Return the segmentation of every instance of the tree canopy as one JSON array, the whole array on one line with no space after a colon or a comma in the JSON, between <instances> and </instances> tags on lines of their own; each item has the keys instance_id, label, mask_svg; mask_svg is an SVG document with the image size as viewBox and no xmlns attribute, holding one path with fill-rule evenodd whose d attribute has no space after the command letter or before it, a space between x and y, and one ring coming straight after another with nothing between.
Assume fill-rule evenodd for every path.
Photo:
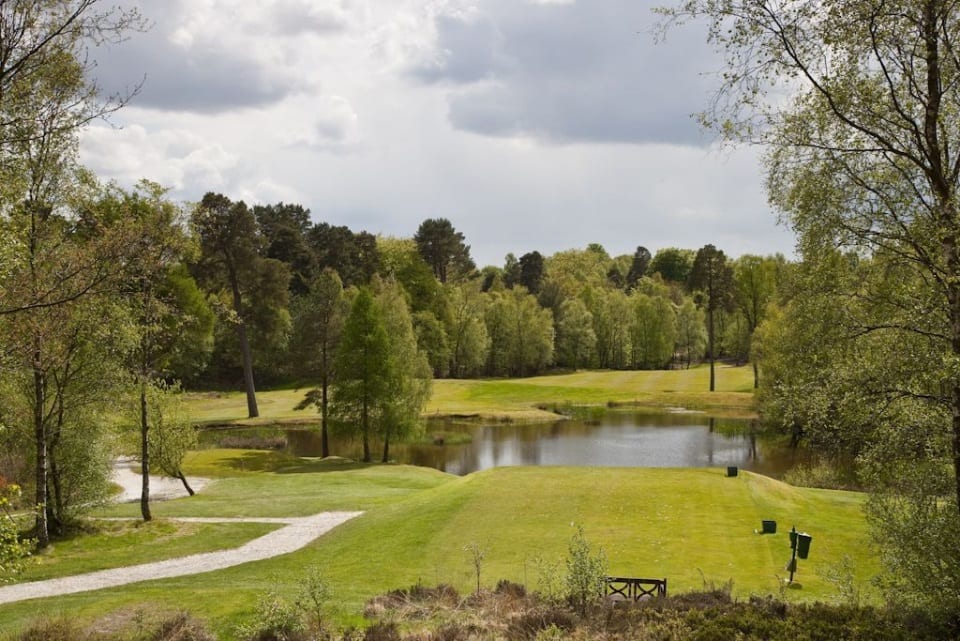
<instances>
[{"instance_id":1,"label":"tree canopy","mask_svg":"<svg viewBox=\"0 0 960 641\"><path fill-rule=\"evenodd\" d=\"M831 289L844 304L835 311L843 332L832 357L818 367L833 379L824 396L843 424L869 427L874 447L891 469L908 469L898 464L907 450L914 470L950 470L951 495L945 496L933 475L904 474L905 484L886 474L875 477L879 509L873 512L890 532L925 531L948 511L951 532L960 520L960 271L960 219L957 202L960 174L960 48L955 37L960 25L960 6L949 0L816 0L790 2L726 0L687 0L664 12L669 21L705 17L710 39L727 57L719 94L702 118L729 140L765 142L769 196L798 234L800 251L818 290ZM877 538L905 596L960 607L959 591L944 586L960 584L960 564L919 559L904 545L909 537L883 537ZM846 278L843 269L817 270L817 264L837 268L837 250L861 257L857 278ZM925 444L902 447L909 434L929 436ZM936 588L917 589L935 573L942 579ZM884 358L868 358L853 368L859 357L882 354ZM807 306L799 291L797 313ZM874 383L864 386L864 371ZM925 547L914 539L910 548Z\"/></svg>"}]
</instances>

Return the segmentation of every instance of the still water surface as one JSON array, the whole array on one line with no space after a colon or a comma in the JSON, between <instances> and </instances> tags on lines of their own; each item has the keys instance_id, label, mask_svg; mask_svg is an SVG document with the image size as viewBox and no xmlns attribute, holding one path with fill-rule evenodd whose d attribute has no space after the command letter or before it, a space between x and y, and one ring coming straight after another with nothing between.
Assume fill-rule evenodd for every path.
<instances>
[{"instance_id":1,"label":"still water surface","mask_svg":"<svg viewBox=\"0 0 960 641\"><path fill-rule=\"evenodd\" d=\"M461 475L500 466L535 465L558 465L624 467L718 467L733 466L777 477L800 461L802 455L779 442L757 435L757 421L713 418L696 413L643 414L621 411L609 411L597 421L568 420L535 424L458 424L431 422L427 427L427 434L446 433L448 444L391 444L390 459ZM286 450L298 456L320 456L319 429L298 427L230 430L232 439L285 434ZM330 451L335 455L360 459L362 450L359 442L333 438ZM453 433L464 433L470 437L468 444L449 444ZM207 433L203 441L212 446L222 440L223 432ZM381 452L373 449L374 460L379 460Z\"/></svg>"}]
</instances>

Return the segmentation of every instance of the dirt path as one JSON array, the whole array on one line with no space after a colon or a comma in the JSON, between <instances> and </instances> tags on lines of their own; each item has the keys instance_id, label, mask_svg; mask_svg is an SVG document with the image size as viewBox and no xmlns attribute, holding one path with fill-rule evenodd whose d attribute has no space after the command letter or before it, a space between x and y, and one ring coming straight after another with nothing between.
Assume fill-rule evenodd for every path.
<instances>
[{"instance_id":1,"label":"dirt path","mask_svg":"<svg viewBox=\"0 0 960 641\"><path fill-rule=\"evenodd\" d=\"M325 512L308 517L298 518L251 518L247 519L185 518L176 520L200 522L253 522L280 523L286 526L234 549L193 555L157 562L119 568L60 578L0 587L0 604L32 599L69 594L123 585L143 581L204 573L277 556L298 550L335 527L363 513L361 512Z\"/></svg>"}]
</instances>

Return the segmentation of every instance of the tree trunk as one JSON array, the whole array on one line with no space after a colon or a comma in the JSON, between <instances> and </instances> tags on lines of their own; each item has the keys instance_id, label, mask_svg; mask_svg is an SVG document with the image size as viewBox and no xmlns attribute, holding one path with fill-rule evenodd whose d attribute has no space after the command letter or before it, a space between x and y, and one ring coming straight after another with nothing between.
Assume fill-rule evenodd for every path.
<instances>
[{"instance_id":1,"label":"tree trunk","mask_svg":"<svg viewBox=\"0 0 960 641\"><path fill-rule=\"evenodd\" d=\"M34 357L34 401L33 416L36 453L36 479L35 498L36 502L35 533L37 540L37 549L44 550L50 544L47 514L48 474L47 444L46 424L44 418L45 394L45 378L40 366L41 353L38 339L35 344Z\"/></svg>"},{"instance_id":2,"label":"tree trunk","mask_svg":"<svg viewBox=\"0 0 960 641\"><path fill-rule=\"evenodd\" d=\"M190 496L194 496L195 492L189 484L187 479L181 470L178 470L175 476L181 481L184 487Z\"/></svg>"},{"instance_id":3,"label":"tree trunk","mask_svg":"<svg viewBox=\"0 0 960 641\"><path fill-rule=\"evenodd\" d=\"M714 312L712 308L708 308L708 351L710 370L710 378L709 391L711 392L715 391L715 370L714 347Z\"/></svg>"},{"instance_id":4,"label":"tree trunk","mask_svg":"<svg viewBox=\"0 0 960 641\"><path fill-rule=\"evenodd\" d=\"M382 458L381 462L385 464L389 462L389 439L390 441L389 433L386 433L384 440L384 446Z\"/></svg>"},{"instance_id":5,"label":"tree trunk","mask_svg":"<svg viewBox=\"0 0 960 641\"><path fill-rule=\"evenodd\" d=\"M254 380L252 355L245 323L242 306L242 298L237 277L230 265L230 277L234 308L239 320L237 324L237 334L242 356L243 371L249 418L259 417Z\"/></svg>"},{"instance_id":6,"label":"tree trunk","mask_svg":"<svg viewBox=\"0 0 960 641\"><path fill-rule=\"evenodd\" d=\"M57 436L51 438L47 449L48 467L48 480L47 484L48 490L48 531L55 534L63 534L65 518L65 507L61 474L57 461L56 454L58 450L59 430Z\"/></svg>"},{"instance_id":7,"label":"tree trunk","mask_svg":"<svg viewBox=\"0 0 960 641\"><path fill-rule=\"evenodd\" d=\"M368 410L366 402L364 402L361 419L362 421L362 431L363 453L363 462L367 463L371 462L371 457L369 441L369 429Z\"/></svg>"},{"instance_id":8,"label":"tree trunk","mask_svg":"<svg viewBox=\"0 0 960 641\"><path fill-rule=\"evenodd\" d=\"M324 359L324 364L321 385L321 453L323 458L329 457L328 412L328 398L329 378L327 372L326 356Z\"/></svg>"},{"instance_id":9,"label":"tree trunk","mask_svg":"<svg viewBox=\"0 0 960 641\"><path fill-rule=\"evenodd\" d=\"M140 392L140 402L141 468L142 486L140 502L141 513L144 521L148 522L152 520L152 516L150 510L150 487L149 476L150 472L149 449L149 427L146 388L146 383L141 381Z\"/></svg>"},{"instance_id":10,"label":"tree trunk","mask_svg":"<svg viewBox=\"0 0 960 641\"><path fill-rule=\"evenodd\" d=\"M237 326L237 333L242 355L245 390L247 398L248 412L248 418L255 418L259 416L253 372L252 356L245 325L242 320Z\"/></svg>"},{"instance_id":11,"label":"tree trunk","mask_svg":"<svg viewBox=\"0 0 960 641\"><path fill-rule=\"evenodd\" d=\"M952 459L957 505L957 509L960 510L960 381L954 376L950 385L952 443ZM950 315L951 346L952 356L960 361L960 284L955 276L949 283L947 291ZM960 275L960 250L952 240L947 240L943 245L949 274Z\"/></svg>"},{"instance_id":12,"label":"tree trunk","mask_svg":"<svg viewBox=\"0 0 960 641\"><path fill-rule=\"evenodd\" d=\"M752 364L754 377L754 386L753 384L754 389L759 389L759 373L758 364L755 359Z\"/></svg>"}]
</instances>

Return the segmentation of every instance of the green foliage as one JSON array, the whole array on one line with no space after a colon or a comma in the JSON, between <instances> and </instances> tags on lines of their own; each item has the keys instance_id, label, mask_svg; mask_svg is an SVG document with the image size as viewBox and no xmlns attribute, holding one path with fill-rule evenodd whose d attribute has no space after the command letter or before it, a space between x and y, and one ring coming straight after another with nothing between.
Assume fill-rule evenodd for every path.
<instances>
[{"instance_id":1,"label":"green foliage","mask_svg":"<svg viewBox=\"0 0 960 641\"><path fill-rule=\"evenodd\" d=\"M541 556L537 556L532 560L537 576L537 592L540 597L549 603L558 604L563 600L565 578L562 573L560 563L555 561L552 561Z\"/></svg>"},{"instance_id":2,"label":"green foliage","mask_svg":"<svg viewBox=\"0 0 960 641\"><path fill-rule=\"evenodd\" d=\"M476 592L479 593L481 589L481 574L486 553L485 548L477 542L472 542L464 546L463 550L467 555L476 578Z\"/></svg>"},{"instance_id":3,"label":"green foliage","mask_svg":"<svg viewBox=\"0 0 960 641\"><path fill-rule=\"evenodd\" d=\"M866 510L886 573L879 580L890 600L950 616L960 610L960 554L956 542L960 536L960 520L955 503L950 495L951 483L942 463L917 461L905 451L894 457L886 453L870 452L864 475L876 486L883 487L883 492L875 492L867 503Z\"/></svg>"},{"instance_id":4,"label":"green foliage","mask_svg":"<svg viewBox=\"0 0 960 641\"><path fill-rule=\"evenodd\" d=\"M450 280L463 280L475 271L475 265L470 257L470 247L464 243L464 235L455 230L449 220L442 218L437 219L427 219L422 222L414 237L417 249L427 264L431 266L436 277L444 285Z\"/></svg>"},{"instance_id":5,"label":"green foliage","mask_svg":"<svg viewBox=\"0 0 960 641\"><path fill-rule=\"evenodd\" d=\"M13 509L18 506L21 493L20 487L14 484L0 485L0 584L13 580L22 571L36 541L21 538L17 521L13 518Z\"/></svg>"},{"instance_id":6,"label":"green foliage","mask_svg":"<svg viewBox=\"0 0 960 641\"><path fill-rule=\"evenodd\" d=\"M282 596L278 589L273 589L260 594L257 599L254 616L252 620L238 626L235 632L236 637L244 641L300 641L305 638L306 626L296 605Z\"/></svg>"},{"instance_id":7,"label":"green foliage","mask_svg":"<svg viewBox=\"0 0 960 641\"><path fill-rule=\"evenodd\" d=\"M417 429L419 416L430 393L431 371L426 355L419 351L410 315L401 289L395 282L377 282L380 290L375 300L368 288L360 288L345 324L335 363L336 377L333 384L333 412L338 418L354 428L363 439L365 462L370 460L370 438L377 434L383 443L383 463L389 459L389 446L392 440L409 434Z\"/></svg>"},{"instance_id":8,"label":"green foliage","mask_svg":"<svg viewBox=\"0 0 960 641\"><path fill-rule=\"evenodd\" d=\"M663 369L673 360L677 338L677 328L676 311L672 302L665 296L649 296L643 293L637 292L630 297L634 308L634 318L630 329L631 361L634 368L641 369Z\"/></svg>"},{"instance_id":9,"label":"green foliage","mask_svg":"<svg viewBox=\"0 0 960 641\"><path fill-rule=\"evenodd\" d=\"M479 374L487 360L491 344L484 318L485 297L480 293L478 283L466 283L462 285L449 287L447 291L449 315L446 320L446 332L450 358L449 371L451 376L458 378L470 377Z\"/></svg>"},{"instance_id":10,"label":"green foliage","mask_svg":"<svg viewBox=\"0 0 960 641\"><path fill-rule=\"evenodd\" d=\"M659 273L665 281L680 284L686 284L694 262L695 252L691 250L674 248L664 248L657 251L651 260L648 267L648 273Z\"/></svg>"},{"instance_id":11,"label":"green foliage","mask_svg":"<svg viewBox=\"0 0 960 641\"><path fill-rule=\"evenodd\" d=\"M819 460L812 463L804 463L798 464L788 470L783 477L784 482L800 487L831 489L850 489L851 479L843 477L840 472L840 465L824 460Z\"/></svg>"},{"instance_id":12,"label":"green foliage","mask_svg":"<svg viewBox=\"0 0 960 641\"><path fill-rule=\"evenodd\" d=\"M432 378L432 372L427 354L419 349L412 319L404 298L402 288L395 283L388 281L382 284L376 303L382 311L389 347L388 359L381 364L388 376L386 394L383 402L378 431L384 446L382 462L389 461L389 445L392 439L402 438L415 432L420 426L419 418L430 393Z\"/></svg>"},{"instance_id":13,"label":"green foliage","mask_svg":"<svg viewBox=\"0 0 960 641\"><path fill-rule=\"evenodd\" d=\"M301 205L281 202L274 205L254 205L252 212L257 222L258 229L264 240L263 253L266 257L280 261L289 267L291 278L289 286L292 293L302 294L309 290L310 284L318 273L316 257L308 243L306 235L310 227L310 211Z\"/></svg>"},{"instance_id":14,"label":"green foliage","mask_svg":"<svg viewBox=\"0 0 960 641\"><path fill-rule=\"evenodd\" d=\"M696 307L692 299L686 298L677 311L677 348L681 361L689 369L691 363L698 362L704 354L707 340L704 313Z\"/></svg>"},{"instance_id":15,"label":"green foliage","mask_svg":"<svg viewBox=\"0 0 960 641\"><path fill-rule=\"evenodd\" d=\"M295 601L296 608L309 618L314 632L318 633L323 630L326 619L326 611L332 596L332 590L319 565L315 564L308 567L305 576L299 586L299 591Z\"/></svg>"},{"instance_id":16,"label":"green foliage","mask_svg":"<svg viewBox=\"0 0 960 641\"><path fill-rule=\"evenodd\" d=\"M522 286L516 286L510 291L489 293L489 302L485 310L486 329L491 341L486 373L496 376L510 375L523 377L542 372L553 360L554 335L553 318L549 311L540 307L535 297Z\"/></svg>"},{"instance_id":17,"label":"green foliage","mask_svg":"<svg viewBox=\"0 0 960 641\"><path fill-rule=\"evenodd\" d=\"M804 2L687 0L663 12L671 21L705 17L711 41L726 55L720 101L703 118L727 139L766 143L769 199L798 235L798 248L805 262L807 288L798 288L762 341L764 356L782 378L768 384L763 405L795 434L814 437L826 446L859 452L876 497L871 501L876 542L885 551L892 597L928 601L938 595L941 606L956 612L957 555L937 545L930 533L939 529L954 537L960 508L960 462L954 444L960 441L960 277L957 150L950 142L960 135L960 73L953 34L960 23L958 6L941 0L891 5L883 0ZM943 583L933 589L929 578L937 577ZM884 470L902 472L900 480Z\"/></svg>"},{"instance_id":18,"label":"green foliage","mask_svg":"<svg viewBox=\"0 0 960 641\"><path fill-rule=\"evenodd\" d=\"M575 524L576 531L569 541L566 563L565 594L568 601L580 614L585 614L587 607L602 597L607 574L607 559L601 547L594 554L589 543L586 539L582 525Z\"/></svg>"},{"instance_id":19,"label":"green foliage","mask_svg":"<svg viewBox=\"0 0 960 641\"><path fill-rule=\"evenodd\" d=\"M595 352L597 339L593 326L593 317L582 300L575 298L564 300L560 307L558 319L556 325L556 347L558 364L576 370L591 363Z\"/></svg>"},{"instance_id":20,"label":"green foliage","mask_svg":"<svg viewBox=\"0 0 960 641\"><path fill-rule=\"evenodd\" d=\"M149 445L149 454L151 462L162 475L173 478L179 478L183 476L182 468L184 459L188 452L197 448L198 442L197 431L186 411L182 390L177 386L159 381L147 387L148 414L152 419L152 430Z\"/></svg>"},{"instance_id":21,"label":"green foliage","mask_svg":"<svg viewBox=\"0 0 960 641\"><path fill-rule=\"evenodd\" d=\"M342 421L355 426L363 440L365 463L370 460L369 440L376 425L383 413L383 404L388 395L391 375L390 342L381 312L368 288L361 288L354 301L344 326L334 365L337 372L333 385L334 403L332 407L333 414Z\"/></svg>"},{"instance_id":22,"label":"green foliage","mask_svg":"<svg viewBox=\"0 0 960 641\"><path fill-rule=\"evenodd\" d=\"M596 364L603 369L623 369L628 366L629 352L629 332L632 316L629 300L626 294L619 290L586 290L585 297L586 304L593 318L594 333L596 337Z\"/></svg>"}]
</instances>

